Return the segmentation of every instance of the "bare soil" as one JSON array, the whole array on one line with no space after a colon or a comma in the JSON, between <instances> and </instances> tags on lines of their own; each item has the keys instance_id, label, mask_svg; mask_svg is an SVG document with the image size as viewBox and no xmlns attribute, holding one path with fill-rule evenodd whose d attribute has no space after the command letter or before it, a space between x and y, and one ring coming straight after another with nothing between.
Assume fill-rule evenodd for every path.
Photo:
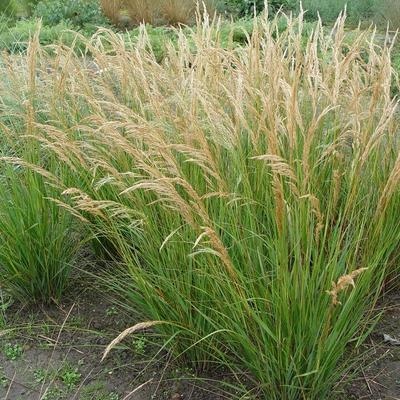
<instances>
[{"instance_id":1,"label":"bare soil","mask_svg":"<svg viewBox=\"0 0 400 400\"><path fill-rule=\"evenodd\" d=\"M148 400L152 399L169 400L189 399L196 400L216 400L233 398L232 394L225 393L222 389L217 389L219 379L207 381L205 377L196 377L193 372L174 363L170 355L162 349L163 341L149 334L136 336L127 340L110 353L104 362L100 361L105 348L121 331L137 322L127 315L122 314L109 300L100 296L98 292L91 287L87 288L76 283L71 297L62 304L45 307L20 309L20 305L14 305L6 311L5 327L0 326L0 399L7 400L123 400Z\"/></svg>"},{"instance_id":2,"label":"bare soil","mask_svg":"<svg viewBox=\"0 0 400 400\"><path fill-rule=\"evenodd\" d=\"M400 345L394 345L384 341L383 334L390 335L393 339L400 340L400 291L392 291L384 296L377 312L383 312L382 317L369 336L362 350L367 352L360 358L359 368L348 384L343 385L343 394L337 399L378 400L400 400Z\"/></svg>"}]
</instances>

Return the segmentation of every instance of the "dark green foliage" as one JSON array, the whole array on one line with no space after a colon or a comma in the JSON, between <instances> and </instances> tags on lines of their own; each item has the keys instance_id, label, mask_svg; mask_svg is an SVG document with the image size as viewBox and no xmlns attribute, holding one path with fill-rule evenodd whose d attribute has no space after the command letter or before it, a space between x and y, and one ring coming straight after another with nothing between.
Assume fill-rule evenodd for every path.
<instances>
[{"instance_id":1,"label":"dark green foliage","mask_svg":"<svg viewBox=\"0 0 400 400\"><path fill-rule=\"evenodd\" d=\"M266 4L265 0L227 0L226 4L229 10L240 16L251 16L264 10L265 4ZM287 10L295 9L297 4L298 4L298 0L269 0L268 4L270 8L270 11L275 12L281 8Z\"/></svg>"},{"instance_id":2,"label":"dark green foliage","mask_svg":"<svg viewBox=\"0 0 400 400\"><path fill-rule=\"evenodd\" d=\"M37 4L34 15L41 18L44 25L54 26L63 22L74 26L78 28L84 28L88 25L93 25L102 26L107 25L107 19L103 16L98 0L42 0Z\"/></svg>"},{"instance_id":3,"label":"dark green foliage","mask_svg":"<svg viewBox=\"0 0 400 400\"><path fill-rule=\"evenodd\" d=\"M254 12L258 13L264 9L264 4L265 4L263 0L250 1L248 0L230 0L228 3L237 14L241 16L246 16L254 14Z\"/></svg>"}]
</instances>

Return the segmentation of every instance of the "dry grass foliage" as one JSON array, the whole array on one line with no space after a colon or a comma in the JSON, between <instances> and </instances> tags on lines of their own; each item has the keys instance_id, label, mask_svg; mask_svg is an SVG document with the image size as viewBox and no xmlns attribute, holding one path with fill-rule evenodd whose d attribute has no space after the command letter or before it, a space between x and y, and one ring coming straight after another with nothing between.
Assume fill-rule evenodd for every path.
<instances>
[{"instance_id":1,"label":"dry grass foliage","mask_svg":"<svg viewBox=\"0 0 400 400\"><path fill-rule=\"evenodd\" d=\"M355 288L355 284L354 279L363 272L367 270L367 268L361 268L354 271L349 274L342 276L338 279L337 283L333 282L332 283L332 290L326 292L331 296L332 300L332 305L336 306L337 305L341 305L341 303L338 299L338 297L339 293L343 291L349 287L351 287Z\"/></svg>"},{"instance_id":2,"label":"dry grass foliage","mask_svg":"<svg viewBox=\"0 0 400 400\"><path fill-rule=\"evenodd\" d=\"M123 0L100 0L101 7L104 14L113 24L117 26L120 24L121 20L121 13L123 4Z\"/></svg>"},{"instance_id":3,"label":"dry grass foliage","mask_svg":"<svg viewBox=\"0 0 400 400\"><path fill-rule=\"evenodd\" d=\"M154 0L150 1L146 0L125 0L124 6L133 23L138 24L142 23L155 24L163 24L174 25L185 24L187 25L194 22L197 8L201 9L205 6L209 14L213 14L213 0L207 0L203 3L199 3L194 0Z\"/></svg>"},{"instance_id":4,"label":"dry grass foliage","mask_svg":"<svg viewBox=\"0 0 400 400\"><path fill-rule=\"evenodd\" d=\"M139 24L143 23L150 24L155 24L157 18L159 18L158 12L159 10L158 4L159 0L154 1L150 2L146 0L125 0L124 5L130 18L134 24Z\"/></svg>"},{"instance_id":5,"label":"dry grass foliage","mask_svg":"<svg viewBox=\"0 0 400 400\"><path fill-rule=\"evenodd\" d=\"M160 324L165 323L162 321L149 321L145 322L139 323L125 330L120 334L108 345L103 353L102 360L102 361L105 359L112 349L120 343L128 336L139 331L145 330L153 327Z\"/></svg>"}]
</instances>

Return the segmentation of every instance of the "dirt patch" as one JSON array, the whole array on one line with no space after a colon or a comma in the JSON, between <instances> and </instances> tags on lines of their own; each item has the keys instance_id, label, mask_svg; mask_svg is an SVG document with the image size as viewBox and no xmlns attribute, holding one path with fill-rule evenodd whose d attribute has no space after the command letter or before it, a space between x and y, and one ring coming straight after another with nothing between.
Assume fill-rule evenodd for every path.
<instances>
[{"instance_id":1,"label":"dirt patch","mask_svg":"<svg viewBox=\"0 0 400 400\"><path fill-rule=\"evenodd\" d=\"M382 300L378 311L383 311L383 315L366 342L363 349L367 351L360 361L359 368L354 378L345 387L343 396L337 398L339 399L376 400L396 400L400 399L400 347L384 341L384 333L395 339L400 339L400 291L388 293Z\"/></svg>"},{"instance_id":2,"label":"dirt patch","mask_svg":"<svg viewBox=\"0 0 400 400\"><path fill-rule=\"evenodd\" d=\"M203 377L196 377L191 370L183 368L172 361L171 357L162 347L163 341L151 334L139 335L129 338L111 353L103 363L100 362L105 346L123 330L137 322L117 309L110 300L101 297L93 287L87 288L87 282L81 285L77 280L69 299L60 305L42 308L20 309L15 305L7 310L6 319L0 327L0 399L9 400L71 400L75 399L88 400L148 400L152 399L171 400L185 399L202 400L232 399L234 396L218 388L218 379L206 381Z\"/></svg>"}]
</instances>

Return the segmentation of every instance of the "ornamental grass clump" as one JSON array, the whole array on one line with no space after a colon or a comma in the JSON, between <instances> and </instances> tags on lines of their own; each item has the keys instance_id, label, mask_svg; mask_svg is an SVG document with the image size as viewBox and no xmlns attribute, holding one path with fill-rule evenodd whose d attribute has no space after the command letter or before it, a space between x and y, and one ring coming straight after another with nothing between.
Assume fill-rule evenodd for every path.
<instances>
[{"instance_id":1,"label":"ornamental grass clump","mask_svg":"<svg viewBox=\"0 0 400 400\"><path fill-rule=\"evenodd\" d=\"M178 42L167 46L163 63L158 63L143 27L135 49L128 49L120 36L109 31L107 51L95 37L86 44L99 69L88 68L73 49L57 47L57 58L47 57L43 49L38 67L30 73L39 77L43 90L37 92L33 109L34 135L44 156L59 159L57 168L47 168L60 182L57 204L75 215L98 236L104 238L118 255L109 271L110 284L125 306L140 313L145 325L167 336L171 352L200 370L227 366L239 377L243 371L250 393L266 399L325 399L348 366L343 356L350 342L360 344L367 333L368 311L372 308L387 276L398 273L400 152L397 98L392 98L391 48L376 46L373 32L359 32L350 46L346 44L343 15L329 33L319 23L311 34L304 34L302 14L298 19L287 18L287 29L279 33L282 15L271 21L265 16L255 19L253 31L243 47L220 44L220 23L204 17L193 31L178 31ZM39 65L51 67L51 74ZM23 84L16 91L23 96Z\"/></svg>"},{"instance_id":2,"label":"ornamental grass clump","mask_svg":"<svg viewBox=\"0 0 400 400\"><path fill-rule=\"evenodd\" d=\"M13 57L13 64L5 57L1 66L0 91L0 276L0 291L24 303L45 303L58 302L69 284L73 266L78 249L79 237L75 230L75 223L70 213L63 210L51 199L57 196L59 184L46 169L51 169L53 173L57 171L59 162L55 159L44 155L35 137L35 108L38 104L40 85L35 76L38 34L29 46L27 58Z\"/></svg>"},{"instance_id":3,"label":"ornamental grass clump","mask_svg":"<svg viewBox=\"0 0 400 400\"><path fill-rule=\"evenodd\" d=\"M119 25L121 20L121 13L123 4L123 0L100 0L101 9L104 15L115 25Z\"/></svg>"},{"instance_id":4,"label":"ornamental grass clump","mask_svg":"<svg viewBox=\"0 0 400 400\"><path fill-rule=\"evenodd\" d=\"M183 24L188 25L194 23L196 20L196 12L203 11L205 8L211 15L215 10L215 0L206 0L202 2L198 2L194 0L154 0L150 1L144 0L125 0L123 4L123 8L127 13L134 24L138 25L142 23L156 25L178 25Z\"/></svg>"}]
</instances>

